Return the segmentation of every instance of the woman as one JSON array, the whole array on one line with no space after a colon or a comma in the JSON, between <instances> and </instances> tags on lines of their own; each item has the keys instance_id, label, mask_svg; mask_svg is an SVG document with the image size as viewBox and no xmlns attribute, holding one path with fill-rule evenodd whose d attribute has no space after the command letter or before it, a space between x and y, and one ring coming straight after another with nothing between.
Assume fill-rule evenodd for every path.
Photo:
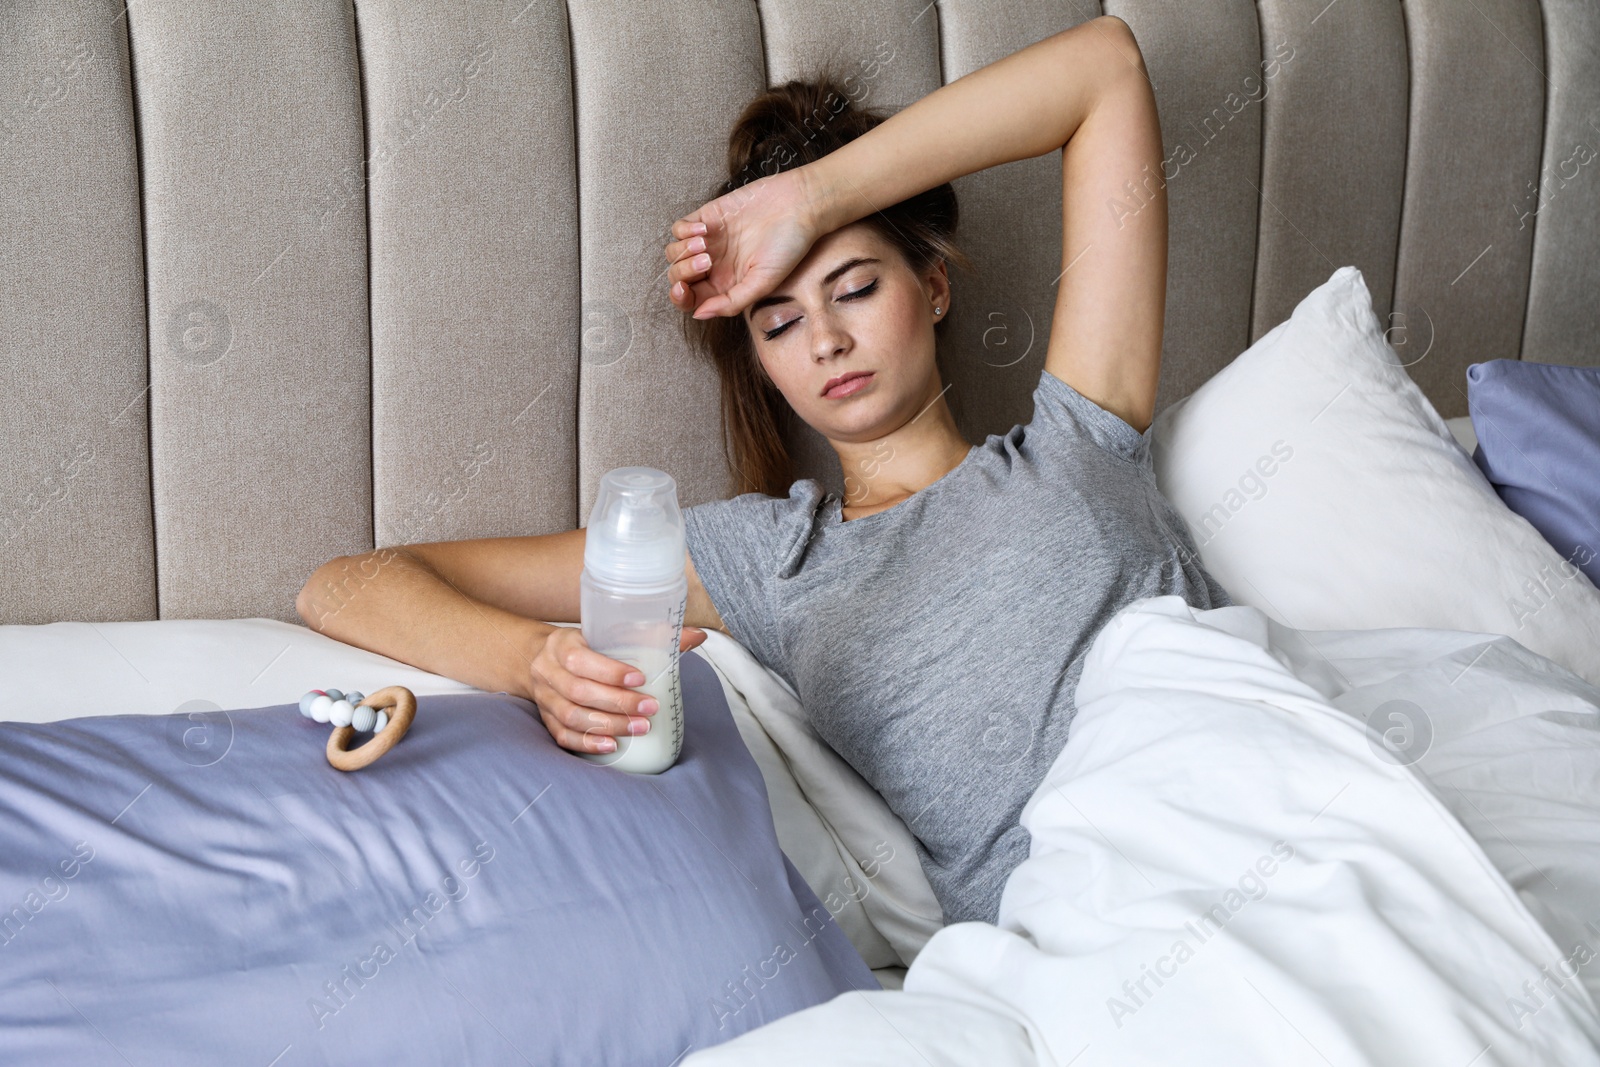
<instances>
[{"instance_id":1,"label":"woman","mask_svg":"<svg viewBox=\"0 0 1600 1067\"><path fill-rule=\"evenodd\" d=\"M1166 264L1166 207L1159 183L1161 143L1153 96L1134 37L1121 19L1103 16L1039 42L936 91L886 120L850 108L834 84L789 83L747 107L730 141L730 178L717 198L672 226L669 299L700 322L697 340L717 365L741 495L685 509L690 589L683 648L695 647L711 626L733 637L794 686L816 730L877 789L918 838L920 859L948 921L996 920L1003 881L1029 850L1020 810L1066 741L1082 659L1103 623L1138 597L1175 593L1202 609L1230 602L1199 565L1184 525L1156 488L1148 450L1159 368ZM611 751L614 735L646 731L654 702L627 688L642 682L636 670L588 650L577 630L532 620L576 621L584 530L552 535L409 546L337 612L321 611L315 593L344 560L325 565L301 593L300 612L331 635L482 687L529 697L558 744L576 751ZM1032 422L971 447L955 429L935 362L935 327L953 306L947 266L957 214L951 178L1063 148L1063 273ZM780 426L800 417L834 446L846 475L847 501L792 476ZM1127 181L1146 182L1141 208L1128 212Z\"/></svg>"}]
</instances>

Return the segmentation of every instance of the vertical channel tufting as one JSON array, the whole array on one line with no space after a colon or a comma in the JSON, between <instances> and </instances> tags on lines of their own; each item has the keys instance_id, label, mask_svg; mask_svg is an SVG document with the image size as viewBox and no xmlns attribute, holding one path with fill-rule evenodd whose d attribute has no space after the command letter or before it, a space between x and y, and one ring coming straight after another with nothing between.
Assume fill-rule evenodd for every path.
<instances>
[{"instance_id":1,"label":"vertical channel tufting","mask_svg":"<svg viewBox=\"0 0 1600 1067\"><path fill-rule=\"evenodd\" d=\"M1156 93L1163 138L1169 217L1169 261L1163 363L1157 410L1192 391L1248 346L1258 218L1260 213L1261 111L1257 98L1266 73L1263 65L1282 58L1264 54L1254 0L1196 0L1177 5L1158 0L1105 0L1105 13L1122 17L1136 32Z\"/></svg>"},{"instance_id":2,"label":"vertical channel tufting","mask_svg":"<svg viewBox=\"0 0 1600 1067\"><path fill-rule=\"evenodd\" d=\"M834 70L851 104L893 114L940 87L939 13L927 0L895 0L865 7L840 0L763 0L760 9L768 66L767 81L770 86L817 76L825 67ZM805 424L796 424L788 444L796 462L798 476L816 478L829 492L845 491L837 454L821 435ZM945 380L953 385L946 397L960 423L966 388L950 371L965 361L957 355L943 364ZM709 132L726 145L727 126Z\"/></svg>"},{"instance_id":3,"label":"vertical channel tufting","mask_svg":"<svg viewBox=\"0 0 1600 1067\"><path fill-rule=\"evenodd\" d=\"M1538 187L1523 186L1516 207L1518 224L1533 230L1532 266L1521 352L1522 359L1561 364L1600 365L1600 264L1595 257L1600 245L1600 6L1593 0L1543 0L1544 38L1547 49L1548 94L1542 166Z\"/></svg>"},{"instance_id":4,"label":"vertical channel tufting","mask_svg":"<svg viewBox=\"0 0 1600 1067\"><path fill-rule=\"evenodd\" d=\"M1544 55L1538 0L1477 0L1464 7L1455 0L1405 0L1412 81L1409 145L1393 308L1408 324L1407 347L1429 342L1419 353L1405 352L1409 372L1445 418L1467 414L1465 368L1471 362L1520 356L1534 230L1522 225L1520 213L1528 182L1537 178L1543 139Z\"/></svg>"},{"instance_id":5,"label":"vertical channel tufting","mask_svg":"<svg viewBox=\"0 0 1600 1067\"><path fill-rule=\"evenodd\" d=\"M154 555L149 500L145 310L137 154L125 23L114 6L20 0L0 12L0 278L0 520L0 624L152 618L156 610Z\"/></svg>"},{"instance_id":6,"label":"vertical channel tufting","mask_svg":"<svg viewBox=\"0 0 1600 1067\"><path fill-rule=\"evenodd\" d=\"M941 375L952 385L946 399L968 440L979 440L1032 419L1032 395L1043 369L1062 270L1062 154L1059 149L1028 160L1020 160L965 176L954 182L962 210L958 240L978 269L971 274L952 266L953 308L940 333ZM946 84L1025 47L1100 15L1098 2L1024 8L995 0L945 0L940 7L941 51Z\"/></svg>"},{"instance_id":7,"label":"vertical channel tufting","mask_svg":"<svg viewBox=\"0 0 1600 1067\"><path fill-rule=\"evenodd\" d=\"M580 374L578 438L579 524L586 523L599 479L609 468L644 464L667 471L677 479L680 503L690 505L727 495L733 479L723 460L716 373L691 355L681 333L682 312L669 302L663 251L671 222L694 209L725 170L726 133L744 103L761 87L764 74L758 15L749 0L714 0L692 4L641 4L620 0L589 0L570 6L576 95L582 291L585 340Z\"/></svg>"},{"instance_id":8,"label":"vertical channel tufting","mask_svg":"<svg viewBox=\"0 0 1600 1067\"><path fill-rule=\"evenodd\" d=\"M567 21L560 4L430 2L361 4L360 19L368 120L367 195L370 205L374 418L373 475L379 545L481 537L538 534L573 529L579 351L578 229Z\"/></svg>"},{"instance_id":9,"label":"vertical channel tufting","mask_svg":"<svg viewBox=\"0 0 1600 1067\"><path fill-rule=\"evenodd\" d=\"M240 2L203 6L144 0L130 11L143 147L151 348L153 485L161 617L295 617L294 596L312 570L327 559L371 545L365 198L361 189L361 114L352 10L339 0L300 0L289 8Z\"/></svg>"},{"instance_id":10,"label":"vertical channel tufting","mask_svg":"<svg viewBox=\"0 0 1600 1067\"><path fill-rule=\"evenodd\" d=\"M1404 22L1399 0L1261 0L1263 58L1283 53L1284 60L1262 80L1263 145L1260 222L1251 333L1252 342L1290 316L1299 302L1341 266L1354 265L1362 271L1381 321L1390 323L1390 336L1403 356L1409 349L1409 325L1399 317L1389 318L1405 171L1409 83Z\"/></svg>"},{"instance_id":11,"label":"vertical channel tufting","mask_svg":"<svg viewBox=\"0 0 1600 1067\"><path fill-rule=\"evenodd\" d=\"M513 2L363 4L359 59L354 12L344 0L182 6L170 0L102 5L13 0L0 22L0 622L259 615L289 619L303 578L330 557L384 543L561 530L584 521L600 473L640 462L672 471L687 505L727 494L715 373L691 358L663 280L665 230L721 178L727 128L756 90L828 56L859 65L872 102L896 108L1018 47L1099 13L1092 0L1057 6L986 0L881 0L853 8L824 0L728 0ZM1170 212L1169 292L1161 405L1187 394L1278 320L1337 264L1358 264L1402 344L1423 350L1410 371L1445 416L1464 413L1464 365L1497 357L1600 364L1600 8L1580 0L1258 0L1148 0L1105 0L1139 35L1161 108ZM984 270L961 285L940 358L962 430L972 438L1022 419L1046 344L1059 246L1059 165L1055 154L960 179L963 242ZM1019 361L1007 350L1030 318L1041 330ZM801 464L814 477L834 459L825 442Z\"/></svg>"},{"instance_id":12,"label":"vertical channel tufting","mask_svg":"<svg viewBox=\"0 0 1600 1067\"><path fill-rule=\"evenodd\" d=\"M809 77L828 64L852 81L846 88L853 102L896 112L941 86L938 55L939 17L935 6L924 0L890 0L866 6L844 0L764 0L759 4L768 65L767 82L775 86L792 79Z\"/></svg>"}]
</instances>

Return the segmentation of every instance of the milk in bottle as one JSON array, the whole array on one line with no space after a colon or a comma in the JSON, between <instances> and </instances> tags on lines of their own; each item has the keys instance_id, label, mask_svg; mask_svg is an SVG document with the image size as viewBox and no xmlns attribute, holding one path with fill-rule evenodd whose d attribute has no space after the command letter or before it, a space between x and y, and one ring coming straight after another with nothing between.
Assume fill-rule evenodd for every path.
<instances>
[{"instance_id":1,"label":"milk in bottle","mask_svg":"<svg viewBox=\"0 0 1600 1067\"><path fill-rule=\"evenodd\" d=\"M675 481L664 472L646 467L623 467L604 474L587 526L580 603L582 634L590 647L603 655L637 667L646 681L635 689L656 698L659 705L646 735L614 737L618 748L608 753L581 753L582 758L633 773L655 774L669 768L679 756L683 739L683 715L679 674L679 648L687 594L684 527L676 496Z\"/></svg>"}]
</instances>

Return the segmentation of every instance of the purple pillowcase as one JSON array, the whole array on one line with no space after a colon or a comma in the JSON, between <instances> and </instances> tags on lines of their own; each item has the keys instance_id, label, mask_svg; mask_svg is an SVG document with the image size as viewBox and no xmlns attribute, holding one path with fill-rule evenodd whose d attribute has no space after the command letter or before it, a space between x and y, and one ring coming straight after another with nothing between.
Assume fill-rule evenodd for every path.
<instances>
[{"instance_id":1,"label":"purple pillowcase","mask_svg":"<svg viewBox=\"0 0 1600 1067\"><path fill-rule=\"evenodd\" d=\"M381 761L353 775L334 771L323 757L329 729L302 718L295 705L159 716L109 715L42 723L0 723L0 1064L158 1063L168 1067L232 1064L667 1065L783 1016L879 983L777 843L762 775L741 738L714 667L696 651L681 656L685 736L681 758L661 775L630 775L559 750L527 701L499 693L422 696L412 731Z\"/></svg>"},{"instance_id":2,"label":"purple pillowcase","mask_svg":"<svg viewBox=\"0 0 1600 1067\"><path fill-rule=\"evenodd\" d=\"M1600 586L1600 367L1579 367L1502 359L1469 365L1467 370L1469 411L1479 444L1472 457L1507 506L1530 522L1568 562Z\"/></svg>"}]
</instances>

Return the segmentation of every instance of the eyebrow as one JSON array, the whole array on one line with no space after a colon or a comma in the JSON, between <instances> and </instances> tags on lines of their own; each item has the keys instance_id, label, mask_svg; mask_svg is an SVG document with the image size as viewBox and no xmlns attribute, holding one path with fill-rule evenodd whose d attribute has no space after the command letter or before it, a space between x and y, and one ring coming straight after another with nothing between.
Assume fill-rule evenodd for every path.
<instances>
[{"instance_id":1,"label":"eyebrow","mask_svg":"<svg viewBox=\"0 0 1600 1067\"><path fill-rule=\"evenodd\" d=\"M829 285L847 271L856 266L881 262L877 259L869 257L853 257L837 266L822 279L822 285ZM753 318L756 313L766 307L791 301L793 297L787 294L773 294L758 300L749 308L748 315Z\"/></svg>"}]
</instances>

